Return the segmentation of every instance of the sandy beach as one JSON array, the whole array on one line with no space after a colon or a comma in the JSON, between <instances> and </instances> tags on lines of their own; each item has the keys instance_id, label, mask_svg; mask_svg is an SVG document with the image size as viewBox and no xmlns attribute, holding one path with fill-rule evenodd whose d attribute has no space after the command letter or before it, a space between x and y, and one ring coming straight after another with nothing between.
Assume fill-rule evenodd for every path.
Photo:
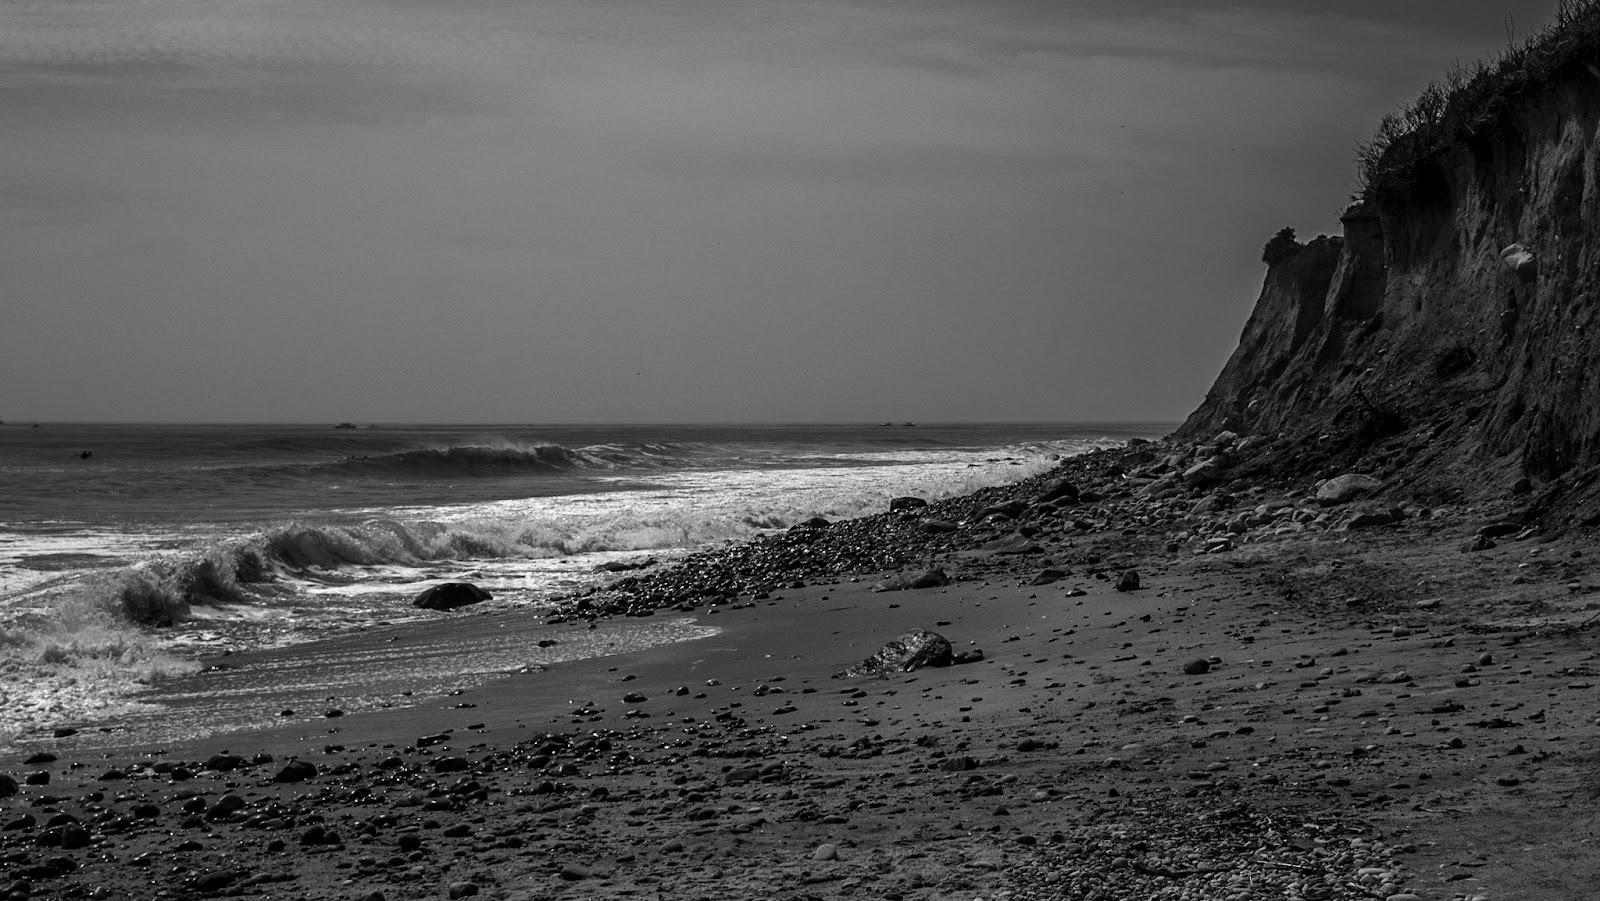
<instances>
[{"instance_id":1,"label":"sandy beach","mask_svg":"<svg viewBox=\"0 0 1600 901\"><path fill-rule=\"evenodd\" d=\"M96 748L45 741L0 767L17 785L0 803L1 897L533 898L1581 898L1594 883L1595 653L1588 644L1597 579L1582 548L1522 530L1462 548L1507 510L1407 507L1398 522L1349 528L1375 501L1317 505L1311 481L1229 486L1225 505L1200 489L1155 498L1137 473L1159 455L1141 448L1091 454L1039 479L914 511L818 527L767 541L763 559L837 560L825 535L884 535L880 550L942 567L951 583L923 589L873 590L896 571L844 573L651 612L717 629L715 635L629 653L535 666L494 679L414 695L409 706L344 713L301 708L275 726L162 744ZM838 675L914 627L940 632L968 662L861 678ZM467 611L441 616L432 637L462 642L513 639L533 614ZM640 598L721 569L692 559L681 568L566 608L574 642L606 598ZM270 699L285 659L330 651L312 646L228 658L226 675L263 673L253 688ZM339 641L375 650L405 635L377 629ZM1083 492L1075 500L1031 501L1063 477ZM708 556L748 566L749 547ZM1013 515L983 511L1020 499ZM917 528L947 518L956 531Z\"/></svg>"}]
</instances>

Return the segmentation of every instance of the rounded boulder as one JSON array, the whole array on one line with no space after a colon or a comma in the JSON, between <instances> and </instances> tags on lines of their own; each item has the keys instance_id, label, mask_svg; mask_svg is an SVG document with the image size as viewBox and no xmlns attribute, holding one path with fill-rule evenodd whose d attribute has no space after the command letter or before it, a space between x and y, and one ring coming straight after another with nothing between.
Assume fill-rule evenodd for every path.
<instances>
[{"instance_id":1,"label":"rounded boulder","mask_svg":"<svg viewBox=\"0 0 1600 901\"><path fill-rule=\"evenodd\" d=\"M491 599L492 595L487 591L473 584L464 582L449 582L429 588L421 593L413 602L413 606L424 609L439 610L452 610Z\"/></svg>"}]
</instances>

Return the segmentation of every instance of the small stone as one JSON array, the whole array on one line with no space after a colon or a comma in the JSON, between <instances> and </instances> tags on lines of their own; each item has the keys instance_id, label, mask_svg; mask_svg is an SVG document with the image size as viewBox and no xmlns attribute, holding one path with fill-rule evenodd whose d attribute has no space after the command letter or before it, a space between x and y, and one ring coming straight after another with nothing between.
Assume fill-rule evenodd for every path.
<instances>
[{"instance_id":1,"label":"small stone","mask_svg":"<svg viewBox=\"0 0 1600 901\"><path fill-rule=\"evenodd\" d=\"M625 694L622 698L623 703L636 704L646 702L647 698L643 693L633 691Z\"/></svg>"},{"instance_id":2,"label":"small stone","mask_svg":"<svg viewBox=\"0 0 1600 901\"><path fill-rule=\"evenodd\" d=\"M215 893L233 884L238 879L239 874L233 871L216 871L198 876L193 883L193 888L197 891L205 893Z\"/></svg>"},{"instance_id":3,"label":"small stone","mask_svg":"<svg viewBox=\"0 0 1600 901\"><path fill-rule=\"evenodd\" d=\"M474 896L479 893L479 888L475 883L469 882L457 882L449 885L447 893L450 899L456 899Z\"/></svg>"},{"instance_id":4,"label":"small stone","mask_svg":"<svg viewBox=\"0 0 1600 901\"><path fill-rule=\"evenodd\" d=\"M1050 568L1047 568L1040 571L1028 584L1031 586L1041 586L1051 584L1067 577L1068 573L1062 570Z\"/></svg>"},{"instance_id":5,"label":"small stone","mask_svg":"<svg viewBox=\"0 0 1600 901\"><path fill-rule=\"evenodd\" d=\"M559 871L559 875L563 880L572 881L577 881L590 878L594 875L592 870L579 864L569 862L563 865Z\"/></svg>"},{"instance_id":6,"label":"small stone","mask_svg":"<svg viewBox=\"0 0 1600 901\"><path fill-rule=\"evenodd\" d=\"M245 764L245 760L241 756L230 754L217 754L208 759L205 765L207 769L219 772L230 772Z\"/></svg>"},{"instance_id":7,"label":"small stone","mask_svg":"<svg viewBox=\"0 0 1600 901\"><path fill-rule=\"evenodd\" d=\"M298 782L313 778L317 775L317 767L308 761L294 760L284 765L274 777L274 782L285 783Z\"/></svg>"},{"instance_id":8,"label":"small stone","mask_svg":"<svg viewBox=\"0 0 1600 901\"><path fill-rule=\"evenodd\" d=\"M299 845L308 846L334 843L328 841L328 832L320 825L313 825L301 833L298 839Z\"/></svg>"},{"instance_id":9,"label":"small stone","mask_svg":"<svg viewBox=\"0 0 1600 901\"><path fill-rule=\"evenodd\" d=\"M837 845L830 843L824 843L817 846L812 855L813 861L832 861L838 859L838 849Z\"/></svg>"},{"instance_id":10,"label":"small stone","mask_svg":"<svg viewBox=\"0 0 1600 901\"><path fill-rule=\"evenodd\" d=\"M241 796L234 794L227 794L217 800L204 814L207 819L216 820L225 818L245 808L246 802Z\"/></svg>"},{"instance_id":11,"label":"small stone","mask_svg":"<svg viewBox=\"0 0 1600 901\"><path fill-rule=\"evenodd\" d=\"M1357 530L1394 524L1398 520L1392 511L1359 512L1346 522L1345 530Z\"/></svg>"},{"instance_id":12,"label":"small stone","mask_svg":"<svg viewBox=\"0 0 1600 901\"><path fill-rule=\"evenodd\" d=\"M66 850L74 850L88 846L91 841L91 835L83 826L77 823L69 823L59 827L61 831L60 836L60 847Z\"/></svg>"},{"instance_id":13,"label":"small stone","mask_svg":"<svg viewBox=\"0 0 1600 901\"><path fill-rule=\"evenodd\" d=\"M1137 590L1141 587L1141 583L1140 574L1135 570L1130 569L1121 573L1115 586L1116 590L1120 592L1125 592Z\"/></svg>"},{"instance_id":14,"label":"small stone","mask_svg":"<svg viewBox=\"0 0 1600 901\"><path fill-rule=\"evenodd\" d=\"M1330 479L1318 486L1315 499L1321 504L1328 506L1345 503L1365 495L1374 493L1381 489L1384 483L1369 475L1351 473L1338 476Z\"/></svg>"},{"instance_id":15,"label":"small stone","mask_svg":"<svg viewBox=\"0 0 1600 901\"><path fill-rule=\"evenodd\" d=\"M1192 675L1199 675L1209 673L1211 665L1209 661L1205 659L1194 659L1184 664L1182 669L1185 674Z\"/></svg>"},{"instance_id":16,"label":"small stone","mask_svg":"<svg viewBox=\"0 0 1600 901\"><path fill-rule=\"evenodd\" d=\"M1016 556L1034 554L1044 552L1042 546L1021 533L1014 533L983 545L980 550L988 553L1004 556Z\"/></svg>"},{"instance_id":17,"label":"small stone","mask_svg":"<svg viewBox=\"0 0 1600 901\"><path fill-rule=\"evenodd\" d=\"M1537 253L1520 243L1514 243L1501 250L1500 257L1502 263L1517 276L1519 280L1525 284L1531 283L1537 279L1538 269L1538 260Z\"/></svg>"}]
</instances>

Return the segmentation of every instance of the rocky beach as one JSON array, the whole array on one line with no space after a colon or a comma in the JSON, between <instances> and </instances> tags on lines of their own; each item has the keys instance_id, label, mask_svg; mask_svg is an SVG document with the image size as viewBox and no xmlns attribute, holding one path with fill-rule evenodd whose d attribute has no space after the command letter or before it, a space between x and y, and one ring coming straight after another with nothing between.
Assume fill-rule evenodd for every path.
<instances>
[{"instance_id":1,"label":"rocky beach","mask_svg":"<svg viewBox=\"0 0 1600 901\"><path fill-rule=\"evenodd\" d=\"M689 899L1479 901L1594 898L1600 877L1600 576L1593 537L1600 526L1600 342L1594 338L1600 242L1600 3L1576 2L1491 64L1454 68L1358 147L1359 182L1336 235L1300 242L1287 227L1264 247L1265 283L1235 350L1198 409L1168 437L1103 444L1014 483L945 498L859 496L835 521L750 518L739 542L706 531L669 564L625 559L559 598L516 608L451 600L419 622L375 622L333 639L221 656L140 696L180 723L201 697L248 696L285 707L268 725L149 740L115 722L26 731L21 752L0 761L0 900L100 898L499 899ZM382 705L347 695L325 660L385 660L392 676ZM425 682L419 648L482 648L484 671ZM591 653L619 623L671 633ZM1096 333L1134 369L1155 349ZM746 477L764 491L787 495L777 464ZM1009 361L1048 354L1016 347L988 369L1021 384Z\"/></svg>"},{"instance_id":2,"label":"rocky beach","mask_svg":"<svg viewBox=\"0 0 1600 901\"><path fill-rule=\"evenodd\" d=\"M499 635L552 619L579 634L597 616L685 616L718 629L710 638L528 670L378 712L300 711L276 727L148 748L43 740L2 768L4 897L603 898L1577 898L1593 884L1597 656L1590 646L1600 580L1582 541L1548 536L1513 503L1396 504L1375 478L1270 477L1267 463L1283 445L1225 434L1206 444L1143 443L1073 458L1051 473L1010 486L844 522L811 523L615 582L543 613L441 613L436 629ZM949 639L949 654L911 671L870 659L888 642L920 628ZM232 672L264 671L292 649L230 658ZM385 642L381 628L349 641Z\"/></svg>"}]
</instances>

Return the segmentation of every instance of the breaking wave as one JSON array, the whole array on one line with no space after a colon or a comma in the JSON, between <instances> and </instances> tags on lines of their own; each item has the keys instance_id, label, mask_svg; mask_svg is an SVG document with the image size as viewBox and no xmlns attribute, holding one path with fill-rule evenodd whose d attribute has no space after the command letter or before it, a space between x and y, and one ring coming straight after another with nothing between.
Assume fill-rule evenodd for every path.
<instances>
[{"instance_id":1,"label":"breaking wave","mask_svg":"<svg viewBox=\"0 0 1600 901\"><path fill-rule=\"evenodd\" d=\"M614 454L610 458L554 445L528 447L456 446L410 450L378 455L349 457L336 462L317 464L318 471L334 470L351 474L395 477L412 476L435 478L449 476L492 476L548 472L564 472L582 469L613 469L627 462L626 454Z\"/></svg>"}]
</instances>

